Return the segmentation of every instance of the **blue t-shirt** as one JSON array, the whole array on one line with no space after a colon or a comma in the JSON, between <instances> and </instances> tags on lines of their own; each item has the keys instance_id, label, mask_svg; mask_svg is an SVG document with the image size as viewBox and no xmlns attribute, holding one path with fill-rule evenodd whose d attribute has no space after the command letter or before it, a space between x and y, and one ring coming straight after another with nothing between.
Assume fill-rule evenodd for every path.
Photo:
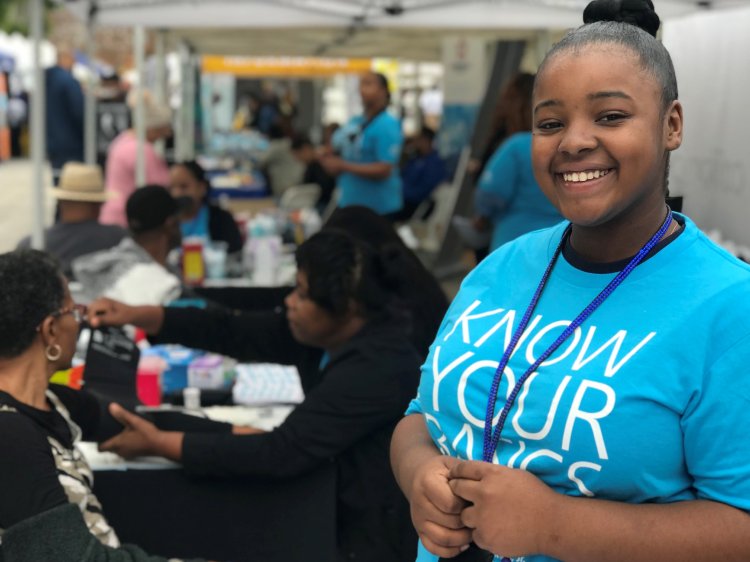
<instances>
[{"instance_id":1,"label":"blue t-shirt","mask_svg":"<svg viewBox=\"0 0 750 562\"><path fill-rule=\"evenodd\" d=\"M183 239L188 238L202 238L205 242L210 242L209 219L209 213L208 206L204 204L194 218L189 221L181 222L180 226Z\"/></svg>"},{"instance_id":2,"label":"blue t-shirt","mask_svg":"<svg viewBox=\"0 0 750 562\"><path fill-rule=\"evenodd\" d=\"M489 161L479 180L475 204L478 214L490 218L494 224L491 246L493 250L525 233L552 226L563 219L555 207L551 204L538 185L534 177L531 159L531 146L532 136L530 132L523 132L512 135L504 141Z\"/></svg>"},{"instance_id":3,"label":"blue t-shirt","mask_svg":"<svg viewBox=\"0 0 750 562\"><path fill-rule=\"evenodd\" d=\"M334 134L333 144L344 160L356 163L368 163L385 162L392 165L391 173L387 178L380 180L367 179L350 173L343 173L339 176L337 184L341 192L339 207L358 205L369 207L382 215L399 211L403 206L402 186L398 167L403 141L400 122L384 110L379 114L365 127L366 120L364 116L356 116Z\"/></svg>"},{"instance_id":4,"label":"blue t-shirt","mask_svg":"<svg viewBox=\"0 0 750 562\"><path fill-rule=\"evenodd\" d=\"M750 511L750 447L746 436L750 421L750 268L714 244L687 218L684 232L676 239L638 267L565 343L526 381L506 420L495 462L532 472L559 493L633 503L664 503L705 498ZM443 322L423 368L418 394L407 413L422 413L436 446L446 455L481 461L484 418L488 393L496 367L561 238L565 224L528 234L490 254L465 280ZM616 274L594 274L576 269L561 255L503 378L495 411L497 420L510 387ZM527 556L523 562L550 562L547 556ZM419 561L436 560L423 550Z\"/></svg>"}]
</instances>

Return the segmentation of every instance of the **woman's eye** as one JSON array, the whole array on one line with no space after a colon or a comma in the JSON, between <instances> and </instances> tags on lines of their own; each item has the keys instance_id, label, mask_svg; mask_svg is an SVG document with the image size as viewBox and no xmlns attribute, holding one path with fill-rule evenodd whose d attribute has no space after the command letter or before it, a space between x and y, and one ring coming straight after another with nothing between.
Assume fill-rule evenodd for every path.
<instances>
[{"instance_id":1,"label":"woman's eye","mask_svg":"<svg viewBox=\"0 0 750 562\"><path fill-rule=\"evenodd\" d=\"M599 122L609 123L613 123L618 122L627 118L627 115L620 113L608 113L599 118Z\"/></svg>"},{"instance_id":2,"label":"woman's eye","mask_svg":"<svg viewBox=\"0 0 750 562\"><path fill-rule=\"evenodd\" d=\"M557 121L545 121L537 124L537 129L543 131L547 131L547 132L556 130L562 127L561 123Z\"/></svg>"}]
</instances>

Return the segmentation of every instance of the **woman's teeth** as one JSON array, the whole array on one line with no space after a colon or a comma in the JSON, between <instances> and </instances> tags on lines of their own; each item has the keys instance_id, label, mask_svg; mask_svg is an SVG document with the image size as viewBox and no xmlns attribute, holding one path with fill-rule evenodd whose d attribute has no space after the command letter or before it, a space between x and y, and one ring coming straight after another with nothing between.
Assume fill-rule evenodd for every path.
<instances>
[{"instance_id":1,"label":"woman's teeth","mask_svg":"<svg viewBox=\"0 0 750 562\"><path fill-rule=\"evenodd\" d=\"M592 170L579 172L565 173L562 174L563 178L566 182L570 182L574 183L587 181L599 178L604 176L608 174L610 170L609 169L605 170Z\"/></svg>"}]
</instances>

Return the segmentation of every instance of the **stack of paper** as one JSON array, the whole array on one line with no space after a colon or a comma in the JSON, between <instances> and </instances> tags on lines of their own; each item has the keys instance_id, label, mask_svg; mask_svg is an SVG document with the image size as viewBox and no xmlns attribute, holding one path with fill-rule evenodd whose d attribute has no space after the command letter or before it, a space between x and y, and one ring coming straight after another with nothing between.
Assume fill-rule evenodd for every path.
<instances>
[{"instance_id":1,"label":"stack of paper","mask_svg":"<svg viewBox=\"0 0 750 562\"><path fill-rule=\"evenodd\" d=\"M279 404L300 404L304 399L304 394L296 367L274 364L256 363L254 364L241 364L236 367L237 376L233 391L234 403L248 405Z\"/></svg>"}]
</instances>

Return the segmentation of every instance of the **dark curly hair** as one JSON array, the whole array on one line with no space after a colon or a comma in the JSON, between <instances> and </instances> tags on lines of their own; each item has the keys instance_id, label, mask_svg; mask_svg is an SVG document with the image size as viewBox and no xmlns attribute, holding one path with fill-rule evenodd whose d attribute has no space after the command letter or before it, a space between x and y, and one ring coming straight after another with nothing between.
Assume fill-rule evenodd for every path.
<instances>
[{"instance_id":1,"label":"dark curly hair","mask_svg":"<svg viewBox=\"0 0 750 562\"><path fill-rule=\"evenodd\" d=\"M311 237L296 250L297 267L307 275L309 298L334 316L342 316L347 312L352 301L359 305L362 313L367 317L373 317L388 311L398 293L399 284L398 273L391 265L387 256L380 256L373 247L354 238L344 231L333 229L326 229Z\"/></svg>"},{"instance_id":2,"label":"dark curly hair","mask_svg":"<svg viewBox=\"0 0 750 562\"><path fill-rule=\"evenodd\" d=\"M0 341L0 358L15 358L28 349L36 336L36 330L40 323L50 314L62 308L65 294L64 279L58 264L49 254L35 250L20 250L0 255Z\"/></svg>"},{"instance_id":3,"label":"dark curly hair","mask_svg":"<svg viewBox=\"0 0 750 562\"><path fill-rule=\"evenodd\" d=\"M401 239L390 221L368 208L360 206L348 206L335 211L324 226L324 230L329 229L343 230L360 241L373 247L389 271L396 271L397 275L390 274L396 285L395 291L404 312L410 315L411 330L410 335L417 350L426 355L448 307L448 300L439 283L427 269L414 252L407 247Z\"/></svg>"}]
</instances>

